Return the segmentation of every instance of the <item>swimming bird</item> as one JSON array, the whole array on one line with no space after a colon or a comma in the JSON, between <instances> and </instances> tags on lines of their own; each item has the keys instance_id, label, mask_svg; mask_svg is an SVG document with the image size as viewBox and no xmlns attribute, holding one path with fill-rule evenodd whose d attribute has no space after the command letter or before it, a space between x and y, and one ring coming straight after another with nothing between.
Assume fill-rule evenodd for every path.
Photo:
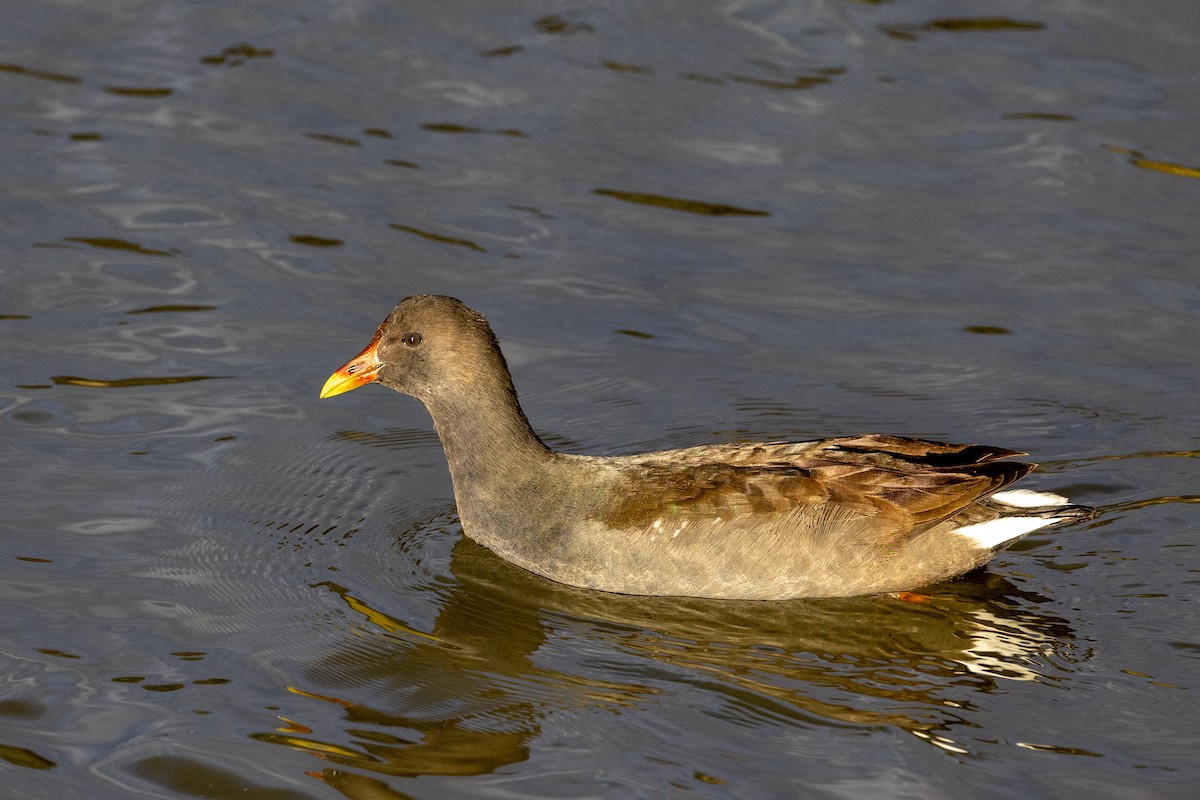
<instances>
[{"instance_id":1,"label":"swimming bird","mask_svg":"<svg viewBox=\"0 0 1200 800\"><path fill-rule=\"evenodd\" d=\"M961 575L985 564L1000 550L1033 531L1054 524L1091 518L1096 512L1051 493L1006 489L1035 466L1010 459L1025 454L993 446L952 444L886 435L861 435L811 441L714 444L625 456L576 455L552 450L535 433L522 410L499 343L484 317L452 297L419 294L402 300L378 328L368 346L329 377L319 396L326 399L374 381L420 400L430 414L446 455L463 533L519 567L563 584L622 594L770 600L908 591Z\"/></svg>"}]
</instances>

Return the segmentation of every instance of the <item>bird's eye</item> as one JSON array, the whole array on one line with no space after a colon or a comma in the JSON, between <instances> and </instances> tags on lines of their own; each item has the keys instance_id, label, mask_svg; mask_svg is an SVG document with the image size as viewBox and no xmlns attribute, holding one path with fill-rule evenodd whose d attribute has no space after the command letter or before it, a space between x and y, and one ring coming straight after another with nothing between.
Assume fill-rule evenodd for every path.
<instances>
[{"instance_id":1,"label":"bird's eye","mask_svg":"<svg viewBox=\"0 0 1200 800\"><path fill-rule=\"evenodd\" d=\"M421 333L413 331L407 333L402 336L401 340L404 345L410 347L418 347L423 341L423 337Z\"/></svg>"}]
</instances>

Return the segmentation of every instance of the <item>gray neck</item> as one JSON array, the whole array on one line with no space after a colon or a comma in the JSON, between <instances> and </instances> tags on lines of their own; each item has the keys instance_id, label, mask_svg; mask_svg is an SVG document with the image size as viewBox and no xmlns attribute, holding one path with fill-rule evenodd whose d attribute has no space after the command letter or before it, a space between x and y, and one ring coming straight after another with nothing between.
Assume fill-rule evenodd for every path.
<instances>
[{"instance_id":1,"label":"gray neck","mask_svg":"<svg viewBox=\"0 0 1200 800\"><path fill-rule=\"evenodd\" d=\"M455 397L429 400L426 404L444 449L460 506L472 496L481 492L503 494L505 489L524 482L554 460L554 454L536 435L518 404L511 383L506 374L502 385L475 388L471 393L456 393Z\"/></svg>"}]
</instances>

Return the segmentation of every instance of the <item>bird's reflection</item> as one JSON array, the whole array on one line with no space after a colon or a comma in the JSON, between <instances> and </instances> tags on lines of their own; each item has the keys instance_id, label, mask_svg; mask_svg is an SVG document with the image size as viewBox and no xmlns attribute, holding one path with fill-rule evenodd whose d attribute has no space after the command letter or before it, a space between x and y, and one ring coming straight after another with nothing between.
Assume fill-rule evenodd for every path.
<instances>
[{"instance_id":1,"label":"bird's reflection","mask_svg":"<svg viewBox=\"0 0 1200 800\"><path fill-rule=\"evenodd\" d=\"M601 707L620 713L667 702L675 687L689 686L709 694L720 716L743 725L882 726L896 727L952 753L969 753L969 744L955 738L955 727L971 724L972 694L993 692L1004 680L1055 682L1088 654L1078 651L1068 621L1029 610L1049 601L986 571L909 595L778 602L739 602L612 595L558 585L522 571L465 538L456 543L450 567L455 580L440 583L441 607L432 630L420 630L388 613L389 596L367 597L336 583L323 583L361 622L335 649L309 664L291 691L342 707L343 730L261 733L256 738L306 750L334 765L317 775L350 797L401 797L359 771L392 776L484 774L525 759L544 719L564 710ZM459 531L446 523L446 536Z\"/></svg>"}]
</instances>

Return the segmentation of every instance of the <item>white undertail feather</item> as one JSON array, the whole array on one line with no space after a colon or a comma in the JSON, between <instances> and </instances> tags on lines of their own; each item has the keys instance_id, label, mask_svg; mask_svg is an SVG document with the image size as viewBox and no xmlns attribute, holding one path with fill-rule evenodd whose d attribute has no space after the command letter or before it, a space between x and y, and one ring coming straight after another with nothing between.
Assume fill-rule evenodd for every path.
<instances>
[{"instance_id":1,"label":"white undertail feather","mask_svg":"<svg viewBox=\"0 0 1200 800\"><path fill-rule=\"evenodd\" d=\"M1002 491L992 495L990 499L996 502L1015 507L1030 508L1035 507L1042 508L1059 505L1069 504L1069 499L1061 495L1045 492L1040 492L1024 489Z\"/></svg>"},{"instance_id":2,"label":"white undertail feather","mask_svg":"<svg viewBox=\"0 0 1200 800\"><path fill-rule=\"evenodd\" d=\"M955 533L969 538L982 548L994 549L1013 539L1017 538L1035 530L1056 523L1059 518L1029 517L1004 517L993 520L957 529Z\"/></svg>"},{"instance_id":3,"label":"white undertail feather","mask_svg":"<svg viewBox=\"0 0 1200 800\"><path fill-rule=\"evenodd\" d=\"M1040 516L1007 516L957 529L955 533L965 536L983 548L994 549L1040 528L1059 522L1063 517ZM1057 494L1020 489L997 492L989 498L993 501L1012 508L1026 508L1052 511L1055 506L1063 506L1069 503L1067 498Z\"/></svg>"}]
</instances>

